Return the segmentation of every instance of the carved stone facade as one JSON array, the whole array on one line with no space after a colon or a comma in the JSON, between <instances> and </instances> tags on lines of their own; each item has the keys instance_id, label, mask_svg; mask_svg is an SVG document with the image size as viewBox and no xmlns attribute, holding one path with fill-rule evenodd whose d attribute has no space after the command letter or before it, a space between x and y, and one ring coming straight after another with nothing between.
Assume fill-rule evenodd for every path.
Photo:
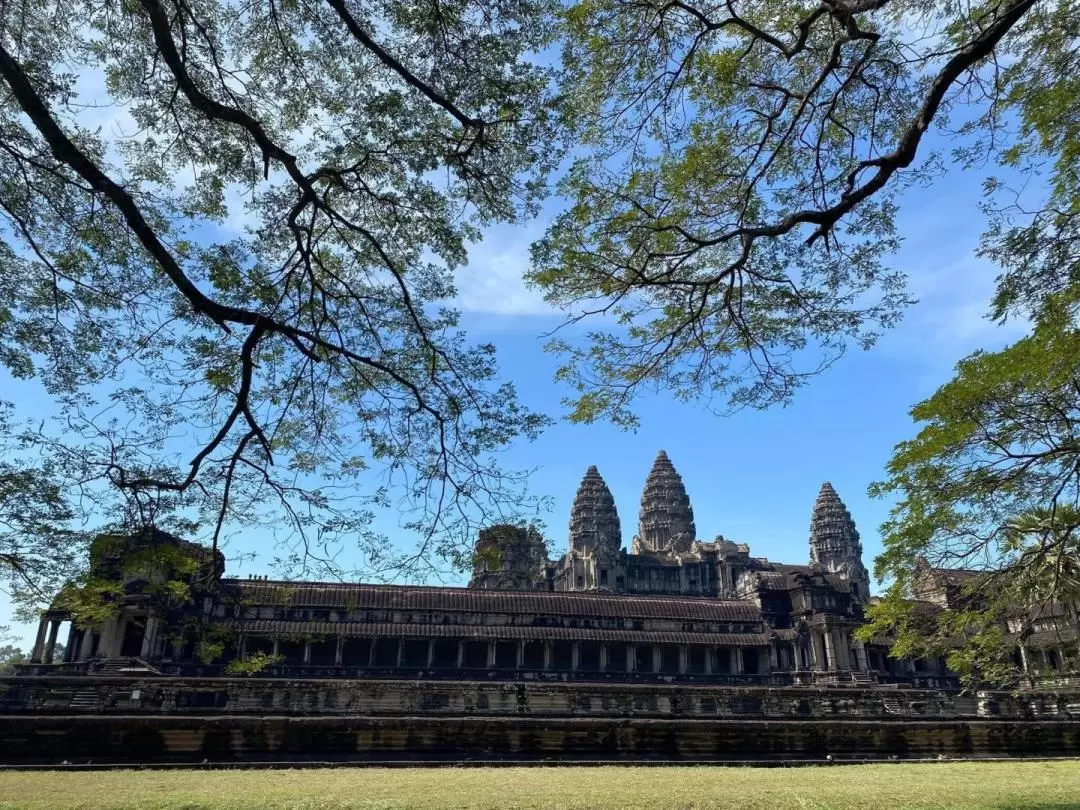
<instances>
[{"instance_id":1,"label":"carved stone facade","mask_svg":"<svg viewBox=\"0 0 1080 810\"><path fill-rule=\"evenodd\" d=\"M220 569L198 580L193 604L182 610L156 603L144 569L135 577L108 568L110 554L96 554L96 565L123 580L127 593L123 608L100 628L72 627L63 663L49 658L64 616L58 609L43 618L32 671L89 671L121 658L162 673L211 675L262 652L281 675L470 677L531 678L550 673L579 680L635 680L655 678L784 684L837 673L869 673L875 661L883 678L895 675L883 655L870 656L851 635L860 624L868 588L855 526L831 486L824 487L812 519L812 564L787 566L751 556L749 547L720 538L699 542L688 492L666 453L659 453L645 483L637 533L630 553L622 545L621 525L614 498L596 466L588 468L573 501L565 554L549 560L543 538L533 528L499 525L481 531L476 544L472 578L468 589L280 582L223 578ZM151 544L166 561L192 545L159 532Z\"/></svg>"},{"instance_id":2,"label":"carved stone facade","mask_svg":"<svg viewBox=\"0 0 1080 810\"><path fill-rule=\"evenodd\" d=\"M646 480L639 515L638 533L633 542L631 554L670 553L679 554L689 552L696 538L696 529L690 500L682 481L665 451L661 449Z\"/></svg>"},{"instance_id":3,"label":"carved stone facade","mask_svg":"<svg viewBox=\"0 0 1080 810\"><path fill-rule=\"evenodd\" d=\"M477 540L471 587L492 590L534 590L542 587L547 554L542 536L535 528L506 525L500 525L482 529Z\"/></svg>"},{"instance_id":4,"label":"carved stone facade","mask_svg":"<svg viewBox=\"0 0 1080 810\"><path fill-rule=\"evenodd\" d=\"M708 543L698 540L689 496L669 457L661 451L645 483L637 535L629 552L623 546L615 499L596 467L589 467L574 498L565 554L550 560L542 536L532 528L496 525L479 533L468 589L224 578L222 562L189 543L163 533L126 544L140 556L138 565L126 574L120 563L123 539L103 538L91 553L96 576L116 579L125 593L115 614L100 626L71 626L63 661L52 660L59 629L71 617L58 607L44 615L32 661L23 674L85 674L122 668L180 676L217 677L262 654L267 673L282 677L604 681L609 682L693 682L772 685L886 681L940 687L956 684L941 662L890 659L888 640L865 644L854 637L870 595L861 543L853 519L832 486L824 483L811 512L809 564L783 564L752 556L749 546L717 537ZM163 599L153 584L168 577L165 569L190 552L200 560L199 574L191 578L192 602L182 607ZM1047 665L1075 654L1072 641L1048 654Z\"/></svg>"},{"instance_id":5,"label":"carved stone facade","mask_svg":"<svg viewBox=\"0 0 1080 810\"><path fill-rule=\"evenodd\" d=\"M830 483L826 481L821 488L813 510L810 533L810 561L828 572L841 575L850 583L854 595L861 600L869 598L869 575L862 560L862 545L852 517Z\"/></svg>"},{"instance_id":6,"label":"carved stone facade","mask_svg":"<svg viewBox=\"0 0 1080 810\"><path fill-rule=\"evenodd\" d=\"M1074 757L1080 756L1080 704L1075 693L952 692L848 686L835 689L754 685L585 683L556 680L510 683L477 678L473 681L182 677L114 676L83 685L64 677L0 679L0 763L51 767L134 763L347 762L436 762L531 761L535 762L662 761L754 763L766 760L811 763L896 759Z\"/></svg>"}]
</instances>

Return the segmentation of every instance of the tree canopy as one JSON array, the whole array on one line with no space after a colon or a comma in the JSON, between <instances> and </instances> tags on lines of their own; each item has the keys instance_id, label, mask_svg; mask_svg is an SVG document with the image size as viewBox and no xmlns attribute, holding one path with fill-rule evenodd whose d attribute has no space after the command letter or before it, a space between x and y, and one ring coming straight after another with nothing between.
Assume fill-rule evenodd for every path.
<instances>
[{"instance_id":1,"label":"tree canopy","mask_svg":"<svg viewBox=\"0 0 1080 810\"><path fill-rule=\"evenodd\" d=\"M561 187L571 203L536 246L530 279L552 302L569 308L569 322L593 325L585 344L557 338L550 346L564 357L561 376L576 386L571 418L635 425L634 397L648 388L722 404L724 410L787 403L796 390L853 345L867 347L912 304L891 255L903 237L896 224L907 188L941 184L951 171L979 171L985 179L981 209L986 225L979 253L1001 268L987 317L1030 323L1031 334L1000 352L979 352L958 364L955 378L911 411L920 433L899 446L875 495L897 498L875 572L891 586L867 633L898 633L897 652L950 654L959 670L1004 675L1008 648L995 617L1032 615L1078 596L1070 585L1078 554L1073 516L1080 505L1080 376L1076 306L1080 302L1079 217L1080 94L1078 90L1080 3L1043 0L928 2L924 0L811 0L781 4L754 0L580 0L569 9L565 66L581 151ZM964 606L927 625L911 601L920 557L930 565L982 570ZM1033 519L1039 531L1017 529Z\"/></svg>"},{"instance_id":2,"label":"tree canopy","mask_svg":"<svg viewBox=\"0 0 1080 810\"><path fill-rule=\"evenodd\" d=\"M1077 620L1080 603L1080 332L1075 325L1076 290L1048 299L1031 334L998 352L977 352L958 363L955 377L911 411L921 428L914 438L897 446L887 470L888 477L871 488L871 494L898 498L883 531L885 550L876 563L877 577L890 583L884 604L871 610L872 623L863 633L895 633L901 653L945 655L966 678L1007 681L1016 668L1007 653L1031 634L1038 622L1058 613ZM931 566L978 572L966 582L962 598L929 621L919 619L911 597L917 595L920 561ZM1000 629L1011 625L1009 644Z\"/></svg>"},{"instance_id":3,"label":"tree canopy","mask_svg":"<svg viewBox=\"0 0 1080 810\"><path fill-rule=\"evenodd\" d=\"M581 0L568 12L567 89L583 149L561 188L572 203L536 246L531 279L552 302L571 308L571 321L595 324L589 342L554 341L566 361L562 375L579 388L572 415L583 422L602 417L633 425L633 397L642 388L674 391L678 397L717 398L729 408L785 403L795 390L852 345L868 346L909 304L902 273L887 261L901 237L894 222L904 188L938 181L948 163L969 169L997 159L1014 169L1041 166L1055 195L1070 188L1073 117L1054 113L1075 100L1069 88L1076 4L1013 0L957 2L830 0L790 3ZM1023 242L1032 262L1049 259L1034 232L1003 216L988 229L987 251L1009 255ZM1015 277L1002 286L1018 307L1028 287ZM1050 204L1035 217L1054 218Z\"/></svg>"},{"instance_id":4,"label":"tree canopy","mask_svg":"<svg viewBox=\"0 0 1080 810\"><path fill-rule=\"evenodd\" d=\"M460 555L476 524L515 514L528 505L521 473L501 470L491 455L516 436L534 436L545 420L516 403L513 387L499 380L492 346L468 343L452 307L453 277L483 225L531 213L562 143L552 103L551 71L533 57L550 43L552 8L545 0L290 0L250 3L209 0L18 0L0 9L0 363L11 378L32 381L56 419L39 412L5 413L0 514L22 516L0 532L0 549L15 588L31 594L42 573L36 561L55 557L45 528L90 526L84 520L181 525L215 544L237 520L279 536L285 561L332 568L336 540L357 537L370 563L399 568ZM372 509L397 504L420 543L396 556L370 529Z\"/></svg>"}]
</instances>

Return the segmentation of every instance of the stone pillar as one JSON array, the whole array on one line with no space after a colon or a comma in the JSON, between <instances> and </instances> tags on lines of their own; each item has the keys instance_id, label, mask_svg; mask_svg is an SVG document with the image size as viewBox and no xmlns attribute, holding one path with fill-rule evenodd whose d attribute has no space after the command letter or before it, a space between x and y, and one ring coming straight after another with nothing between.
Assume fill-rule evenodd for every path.
<instances>
[{"instance_id":1,"label":"stone pillar","mask_svg":"<svg viewBox=\"0 0 1080 810\"><path fill-rule=\"evenodd\" d=\"M115 656L114 645L113 641L116 636L121 619L115 616L106 621L102 629L99 642L98 656L104 658L111 658Z\"/></svg>"},{"instance_id":2,"label":"stone pillar","mask_svg":"<svg viewBox=\"0 0 1080 810\"><path fill-rule=\"evenodd\" d=\"M496 643L493 641L489 641L487 651L487 669L494 669L496 665Z\"/></svg>"},{"instance_id":3,"label":"stone pillar","mask_svg":"<svg viewBox=\"0 0 1080 810\"><path fill-rule=\"evenodd\" d=\"M773 643L768 646L769 658L769 671L775 671L781 669L778 645Z\"/></svg>"},{"instance_id":4,"label":"stone pillar","mask_svg":"<svg viewBox=\"0 0 1080 810\"><path fill-rule=\"evenodd\" d=\"M434 639L430 639L428 642L426 662L426 668L431 669L434 667L434 659L435 643Z\"/></svg>"},{"instance_id":5,"label":"stone pillar","mask_svg":"<svg viewBox=\"0 0 1080 810\"><path fill-rule=\"evenodd\" d=\"M238 640L238 657L242 659L246 657L246 640L247 642L246 634L240 632Z\"/></svg>"},{"instance_id":6,"label":"stone pillar","mask_svg":"<svg viewBox=\"0 0 1080 810\"><path fill-rule=\"evenodd\" d=\"M310 664L311 660L311 640L305 640L304 645L303 659L303 663L306 665Z\"/></svg>"},{"instance_id":7,"label":"stone pillar","mask_svg":"<svg viewBox=\"0 0 1080 810\"><path fill-rule=\"evenodd\" d=\"M745 670L743 656L743 650L741 647L733 648L735 670L737 674L743 674Z\"/></svg>"},{"instance_id":8,"label":"stone pillar","mask_svg":"<svg viewBox=\"0 0 1080 810\"><path fill-rule=\"evenodd\" d=\"M68 663L74 660L75 654L81 642L82 634L75 626L74 622L70 622L68 635L63 658L63 663Z\"/></svg>"},{"instance_id":9,"label":"stone pillar","mask_svg":"<svg viewBox=\"0 0 1080 810\"><path fill-rule=\"evenodd\" d=\"M870 668L866 648L863 642L856 640L855 645L856 660L859 671L868 672Z\"/></svg>"},{"instance_id":10,"label":"stone pillar","mask_svg":"<svg viewBox=\"0 0 1080 810\"><path fill-rule=\"evenodd\" d=\"M636 671L636 646L631 644L632 645L627 645L626 652L627 657L626 666L626 672L631 673Z\"/></svg>"},{"instance_id":11,"label":"stone pillar","mask_svg":"<svg viewBox=\"0 0 1080 810\"><path fill-rule=\"evenodd\" d=\"M159 619L155 616L151 616L147 618L142 646L140 652L140 656L144 658L149 658L154 657L159 623Z\"/></svg>"},{"instance_id":12,"label":"stone pillar","mask_svg":"<svg viewBox=\"0 0 1080 810\"><path fill-rule=\"evenodd\" d=\"M79 661L87 660L90 656L92 652L93 638L93 631L88 627L82 634L80 638L80 643L78 653L74 660Z\"/></svg>"},{"instance_id":13,"label":"stone pillar","mask_svg":"<svg viewBox=\"0 0 1080 810\"><path fill-rule=\"evenodd\" d=\"M335 666L339 667L342 666L343 660L343 656L344 636L340 635L336 636L335 661Z\"/></svg>"},{"instance_id":14,"label":"stone pillar","mask_svg":"<svg viewBox=\"0 0 1080 810\"><path fill-rule=\"evenodd\" d=\"M456 668L460 670L463 666L464 650L464 641L459 641L458 644L457 651Z\"/></svg>"},{"instance_id":15,"label":"stone pillar","mask_svg":"<svg viewBox=\"0 0 1080 810\"><path fill-rule=\"evenodd\" d=\"M823 633L823 637L827 662L827 669L833 671L837 669L836 649L833 643L833 632L828 630Z\"/></svg>"},{"instance_id":16,"label":"stone pillar","mask_svg":"<svg viewBox=\"0 0 1080 810\"><path fill-rule=\"evenodd\" d=\"M544 652L543 669L546 671L551 669L552 657L552 646L551 642L544 642Z\"/></svg>"},{"instance_id":17,"label":"stone pillar","mask_svg":"<svg viewBox=\"0 0 1080 810\"><path fill-rule=\"evenodd\" d=\"M812 658L811 667L812 671L822 671L825 665L824 658L824 647L820 633L816 632L810 633Z\"/></svg>"},{"instance_id":18,"label":"stone pillar","mask_svg":"<svg viewBox=\"0 0 1080 810\"><path fill-rule=\"evenodd\" d=\"M580 669L580 646L578 641L571 641L571 671L576 672Z\"/></svg>"},{"instance_id":19,"label":"stone pillar","mask_svg":"<svg viewBox=\"0 0 1080 810\"><path fill-rule=\"evenodd\" d=\"M279 639L275 637L272 641L272 656L277 657L279 654Z\"/></svg>"},{"instance_id":20,"label":"stone pillar","mask_svg":"<svg viewBox=\"0 0 1080 810\"><path fill-rule=\"evenodd\" d=\"M704 651L704 670L706 675L712 674L713 670L713 648L707 646Z\"/></svg>"},{"instance_id":21,"label":"stone pillar","mask_svg":"<svg viewBox=\"0 0 1080 810\"><path fill-rule=\"evenodd\" d=\"M688 649L684 646L680 646L678 660L678 670L679 674L684 674L687 672L688 664Z\"/></svg>"},{"instance_id":22,"label":"stone pillar","mask_svg":"<svg viewBox=\"0 0 1080 810\"><path fill-rule=\"evenodd\" d=\"M652 645L652 665L653 673L659 674L661 670L661 648L657 645Z\"/></svg>"},{"instance_id":23,"label":"stone pillar","mask_svg":"<svg viewBox=\"0 0 1080 810\"><path fill-rule=\"evenodd\" d=\"M48 664L52 664L60 624L60 620L50 620L50 627L47 641L44 653L43 663Z\"/></svg>"},{"instance_id":24,"label":"stone pillar","mask_svg":"<svg viewBox=\"0 0 1080 810\"><path fill-rule=\"evenodd\" d=\"M39 627L31 657L31 663L41 663L44 658L46 634L49 626L49 619L42 617L39 621Z\"/></svg>"},{"instance_id":25,"label":"stone pillar","mask_svg":"<svg viewBox=\"0 0 1080 810\"><path fill-rule=\"evenodd\" d=\"M599 650L599 670L604 673L607 669L608 663L608 648L606 644L601 644Z\"/></svg>"},{"instance_id":26,"label":"stone pillar","mask_svg":"<svg viewBox=\"0 0 1080 810\"><path fill-rule=\"evenodd\" d=\"M516 664L516 668L520 670L524 665L524 658L525 640L520 640L517 645Z\"/></svg>"}]
</instances>

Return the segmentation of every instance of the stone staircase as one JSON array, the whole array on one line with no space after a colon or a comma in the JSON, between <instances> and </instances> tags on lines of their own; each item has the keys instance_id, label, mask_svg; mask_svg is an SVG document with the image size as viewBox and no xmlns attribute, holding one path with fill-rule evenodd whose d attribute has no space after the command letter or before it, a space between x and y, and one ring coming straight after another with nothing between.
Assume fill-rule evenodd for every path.
<instances>
[{"instance_id":1,"label":"stone staircase","mask_svg":"<svg viewBox=\"0 0 1080 810\"><path fill-rule=\"evenodd\" d=\"M903 714L903 709L901 703L897 698L890 696L882 697L882 703L885 710L888 714Z\"/></svg>"},{"instance_id":2,"label":"stone staircase","mask_svg":"<svg viewBox=\"0 0 1080 810\"><path fill-rule=\"evenodd\" d=\"M98 709L100 700L98 693L94 690L90 689L76 691L69 704L69 708L73 709L88 710Z\"/></svg>"},{"instance_id":3,"label":"stone staircase","mask_svg":"<svg viewBox=\"0 0 1080 810\"><path fill-rule=\"evenodd\" d=\"M162 674L156 668L139 658L118 658L114 659L102 659L93 667L93 671L98 674L111 675L158 675Z\"/></svg>"},{"instance_id":4,"label":"stone staircase","mask_svg":"<svg viewBox=\"0 0 1080 810\"><path fill-rule=\"evenodd\" d=\"M871 686L877 683L877 677L869 673L856 671L851 673L851 682L857 686Z\"/></svg>"}]
</instances>

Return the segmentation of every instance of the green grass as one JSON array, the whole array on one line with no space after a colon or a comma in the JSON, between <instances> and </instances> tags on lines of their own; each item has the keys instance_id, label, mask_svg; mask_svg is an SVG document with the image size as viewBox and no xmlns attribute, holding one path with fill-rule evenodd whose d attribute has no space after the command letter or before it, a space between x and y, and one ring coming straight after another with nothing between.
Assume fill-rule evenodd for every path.
<instances>
[{"instance_id":1,"label":"green grass","mask_svg":"<svg viewBox=\"0 0 1080 810\"><path fill-rule=\"evenodd\" d=\"M824 810L877 810L881 808L1028 808L1034 810L1080 809L1080 762L1033 762L866 765L822 768L616 767L577 768L347 769L269 771L0 772L0 809L135 808L142 810L255 810L306 810L338 808L408 808L418 810L453 808L582 808L661 810L668 808L784 808Z\"/></svg>"}]
</instances>

